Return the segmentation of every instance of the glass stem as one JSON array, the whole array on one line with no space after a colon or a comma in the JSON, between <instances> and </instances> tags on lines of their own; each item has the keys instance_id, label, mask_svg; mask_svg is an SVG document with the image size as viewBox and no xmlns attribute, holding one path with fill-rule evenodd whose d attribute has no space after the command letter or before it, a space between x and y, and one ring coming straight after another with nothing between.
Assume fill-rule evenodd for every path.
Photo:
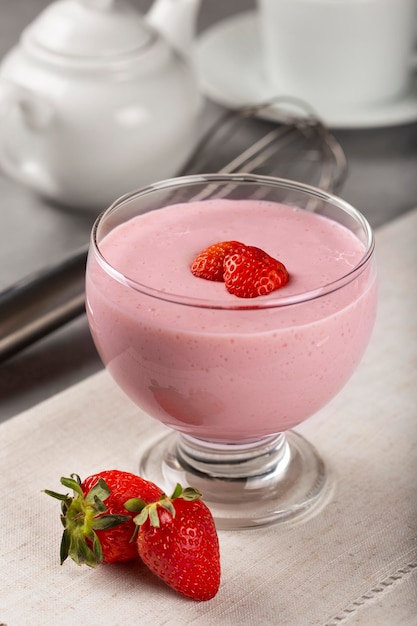
<instances>
[{"instance_id":1,"label":"glass stem","mask_svg":"<svg viewBox=\"0 0 417 626\"><path fill-rule=\"evenodd\" d=\"M254 442L238 444L226 444L206 441L182 434L178 436L177 447L177 455L182 466L214 478L224 478L235 479L259 476L273 472L276 477L278 468L284 472L290 460L290 450L284 432Z\"/></svg>"}]
</instances>

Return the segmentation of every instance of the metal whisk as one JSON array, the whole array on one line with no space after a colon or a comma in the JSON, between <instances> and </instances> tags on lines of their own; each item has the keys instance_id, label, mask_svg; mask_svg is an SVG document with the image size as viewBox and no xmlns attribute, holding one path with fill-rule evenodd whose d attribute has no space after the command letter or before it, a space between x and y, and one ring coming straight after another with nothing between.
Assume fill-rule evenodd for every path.
<instances>
[{"instance_id":1,"label":"metal whisk","mask_svg":"<svg viewBox=\"0 0 417 626\"><path fill-rule=\"evenodd\" d=\"M307 104L298 99L281 97L261 104L240 109L236 111L227 111L203 136L180 174L191 174L215 172L222 173L253 173L291 179L310 184L335 194L342 186L347 176L347 161L342 148L335 138ZM272 114L272 105L274 118L278 118L279 122L273 123L260 119L260 114L265 118ZM281 105L282 109L277 109L277 104Z\"/></svg>"},{"instance_id":2,"label":"metal whisk","mask_svg":"<svg viewBox=\"0 0 417 626\"><path fill-rule=\"evenodd\" d=\"M227 112L203 135L180 175L208 173L253 173L291 179L308 183L330 192L336 192L341 188L347 173L346 158L340 145L324 125L305 104L297 100L280 98L260 105ZM46 269L34 276L27 277L0 294L0 363L27 346L80 315L84 313L84 281L88 246L55 267ZM272 123L258 118L261 113L265 118L274 103L274 118L280 103L279 122Z\"/></svg>"}]
</instances>

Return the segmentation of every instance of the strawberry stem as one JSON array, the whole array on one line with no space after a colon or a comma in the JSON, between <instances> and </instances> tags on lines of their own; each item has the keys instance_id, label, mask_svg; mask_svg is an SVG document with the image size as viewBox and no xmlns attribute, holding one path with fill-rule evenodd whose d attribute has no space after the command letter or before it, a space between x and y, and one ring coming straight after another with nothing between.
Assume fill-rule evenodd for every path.
<instances>
[{"instance_id":1,"label":"strawberry stem","mask_svg":"<svg viewBox=\"0 0 417 626\"><path fill-rule=\"evenodd\" d=\"M160 528L160 521L158 513L158 507L161 507L168 511L174 519L176 513L174 503L176 499L181 498L187 501L194 501L199 499L203 496L197 489L190 487L183 488L178 482L172 494L169 498L166 494L162 494L156 502L146 504L141 500L133 498L124 503L125 508L131 512L140 513L133 518L134 522L138 527L142 525L149 519L150 524L156 528Z\"/></svg>"},{"instance_id":2,"label":"strawberry stem","mask_svg":"<svg viewBox=\"0 0 417 626\"><path fill-rule=\"evenodd\" d=\"M107 508L104 502L110 494L110 489L104 480L100 478L85 496L81 487L81 481L78 475L72 473L70 478L61 477L60 481L62 485L73 490L73 497L67 494L62 494L48 490L43 490L46 494L61 501L61 521L64 527L60 550L60 561L62 565L69 555L78 565L86 564L94 568L103 562L103 554L101 544L95 531L113 528L129 520L131 516L106 514Z\"/></svg>"}]
</instances>

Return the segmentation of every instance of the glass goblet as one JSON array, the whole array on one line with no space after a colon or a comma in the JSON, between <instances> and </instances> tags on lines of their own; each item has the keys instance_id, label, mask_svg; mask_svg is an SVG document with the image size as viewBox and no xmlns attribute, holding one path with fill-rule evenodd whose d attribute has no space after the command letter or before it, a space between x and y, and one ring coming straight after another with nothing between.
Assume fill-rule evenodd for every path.
<instances>
[{"instance_id":1,"label":"glass goblet","mask_svg":"<svg viewBox=\"0 0 417 626\"><path fill-rule=\"evenodd\" d=\"M312 515L325 502L329 484L326 467L315 448L293 429L322 408L345 384L359 363L371 335L376 309L376 278L373 234L367 221L355 208L327 192L292 181L246 174L210 175L184 177L163 181L125 195L98 217L93 227L86 276L86 304L90 329L100 356L115 381L138 406L171 429L162 438L151 442L140 460L139 473L168 491L178 482L199 488L220 529L248 528ZM240 298L228 292L224 283L196 278L189 269L195 254L217 241L236 240L262 248L285 264L291 276L287 285L271 293L252 298Z\"/></svg>"}]
</instances>

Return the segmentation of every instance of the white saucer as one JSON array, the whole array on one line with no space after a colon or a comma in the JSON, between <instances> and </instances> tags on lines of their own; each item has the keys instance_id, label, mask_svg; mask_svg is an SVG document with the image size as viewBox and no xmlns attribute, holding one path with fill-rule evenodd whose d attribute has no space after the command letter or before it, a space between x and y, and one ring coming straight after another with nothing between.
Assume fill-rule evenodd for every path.
<instances>
[{"instance_id":1,"label":"white saucer","mask_svg":"<svg viewBox=\"0 0 417 626\"><path fill-rule=\"evenodd\" d=\"M268 85L262 74L260 58L261 47L258 33L256 12L251 11L226 19L207 30L198 38L196 46L196 65L202 89L207 96L217 103L232 109L261 103L279 95ZM391 126L417 121L417 74L414 74L412 86L409 93L403 98L366 107L351 107L332 109L316 107L315 112L327 126L334 128L365 128ZM268 119L280 117L274 113L273 107L258 115Z\"/></svg>"}]
</instances>

